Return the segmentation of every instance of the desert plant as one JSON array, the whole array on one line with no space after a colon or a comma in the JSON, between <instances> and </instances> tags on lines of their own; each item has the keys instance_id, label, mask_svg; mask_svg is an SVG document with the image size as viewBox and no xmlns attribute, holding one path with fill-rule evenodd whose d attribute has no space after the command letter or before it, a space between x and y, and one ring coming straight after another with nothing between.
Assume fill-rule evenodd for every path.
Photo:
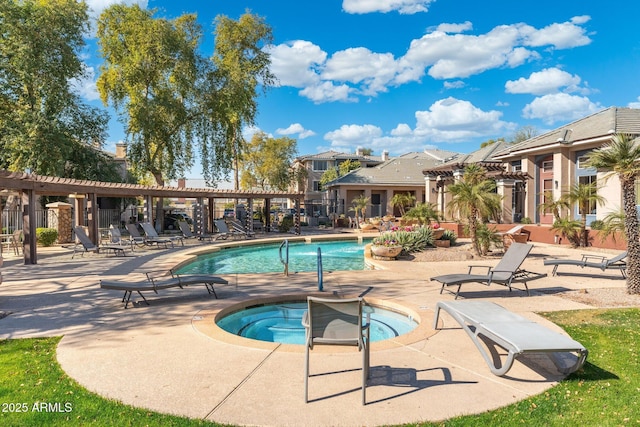
<instances>
[{"instance_id":1,"label":"desert plant","mask_svg":"<svg viewBox=\"0 0 640 427\"><path fill-rule=\"evenodd\" d=\"M604 227L604 221L600 220L593 220L589 225L592 230L602 230Z\"/></svg>"},{"instance_id":2,"label":"desert plant","mask_svg":"<svg viewBox=\"0 0 640 427\"><path fill-rule=\"evenodd\" d=\"M369 203L370 198L363 196L365 195L361 195L351 201L353 205L350 209L350 211L355 211L356 221L358 224L360 223L359 216L361 213L363 223L366 219L366 210Z\"/></svg>"},{"instance_id":3,"label":"desert plant","mask_svg":"<svg viewBox=\"0 0 640 427\"><path fill-rule=\"evenodd\" d=\"M595 181L589 184L579 183L574 184L561 198L571 205L575 204L578 206L581 217L581 240L578 242L584 247L588 246L588 232L586 228L587 214L591 213L596 204L603 205L605 201L603 197L597 194L598 188Z\"/></svg>"},{"instance_id":4,"label":"desert plant","mask_svg":"<svg viewBox=\"0 0 640 427\"><path fill-rule=\"evenodd\" d=\"M528 217L523 217L520 222L522 224L532 224L532 220Z\"/></svg>"},{"instance_id":5,"label":"desert plant","mask_svg":"<svg viewBox=\"0 0 640 427\"><path fill-rule=\"evenodd\" d=\"M434 246L434 238L432 229L425 227L421 227L411 231L397 231L385 233L373 241L374 244L378 244L386 242L395 242L394 245L399 245L403 248L402 253L406 254L421 251L430 246Z\"/></svg>"},{"instance_id":6,"label":"desert plant","mask_svg":"<svg viewBox=\"0 0 640 427\"><path fill-rule=\"evenodd\" d=\"M625 216L624 211L620 210L616 212L612 212L605 216L602 222L603 223L600 235L602 242L610 235L611 235L613 241L617 243L617 236L621 236L623 240L626 240L625 223Z\"/></svg>"},{"instance_id":7,"label":"desert plant","mask_svg":"<svg viewBox=\"0 0 640 427\"><path fill-rule=\"evenodd\" d=\"M400 214L402 216L404 216L406 212L406 208L414 204L416 200L415 196L407 192L408 193L400 193L396 194L392 197L391 202L392 206L399 208Z\"/></svg>"},{"instance_id":8,"label":"desert plant","mask_svg":"<svg viewBox=\"0 0 640 427\"><path fill-rule=\"evenodd\" d=\"M293 217L289 216L285 216L280 222L278 225L278 228L279 232L285 233L289 231L293 226Z\"/></svg>"},{"instance_id":9,"label":"desert plant","mask_svg":"<svg viewBox=\"0 0 640 427\"><path fill-rule=\"evenodd\" d=\"M580 233L582 226L581 222L577 220L573 220L568 218L562 218L553 222L552 230L559 233L568 240L573 247L577 247L580 245L581 239Z\"/></svg>"},{"instance_id":10,"label":"desert plant","mask_svg":"<svg viewBox=\"0 0 640 427\"><path fill-rule=\"evenodd\" d=\"M36 228L36 238L38 243L46 247L52 246L56 241L58 237L58 233L56 229L48 228Z\"/></svg>"},{"instance_id":11,"label":"desert plant","mask_svg":"<svg viewBox=\"0 0 640 427\"><path fill-rule=\"evenodd\" d=\"M495 227L489 227L487 224L483 223L478 225L476 232L476 236L478 244L480 251L479 255L487 255L492 245L496 247L502 247L502 238Z\"/></svg>"},{"instance_id":12,"label":"desert plant","mask_svg":"<svg viewBox=\"0 0 640 427\"><path fill-rule=\"evenodd\" d=\"M431 220L438 220L438 212L435 204L429 203L418 203L417 205L411 208L405 213L404 217L410 219L415 219L419 221L421 225L426 225L430 224Z\"/></svg>"},{"instance_id":13,"label":"desert plant","mask_svg":"<svg viewBox=\"0 0 640 427\"><path fill-rule=\"evenodd\" d=\"M447 230L449 229L445 230L441 238L441 240L450 240L450 244L454 246L457 240L457 236L455 232L452 230Z\"/></svg>"}]
</instances>

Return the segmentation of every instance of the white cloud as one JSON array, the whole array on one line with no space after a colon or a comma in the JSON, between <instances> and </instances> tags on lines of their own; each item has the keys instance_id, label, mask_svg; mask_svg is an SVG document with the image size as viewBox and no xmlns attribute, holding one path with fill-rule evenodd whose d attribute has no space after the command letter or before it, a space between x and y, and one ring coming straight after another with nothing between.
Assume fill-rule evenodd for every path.
<instances>
[{"instance_id":1,"label":"white cloud","mask_svg":"<svg viewBox=\"0 0 640 427\"><path fill-rule=\"evenodd\" d=\"M300 94L316 103L340 101L352 102L357 100L356 96L373 96L386 91L390 87L421 80L426 74L435 79L461 79L493 69L506 67L515 68L526 62L541 58L546 48L569 48L591 43L580 23L588 22L589 16L573 18L570 22L554 23L540 30L526 24L500 25L483 34L474 35L458 33L472 29L470 21L459 24L445 24L417 39L411 41L405 55L397 58L392 54L374 52L364 47L354 47L329 54L316 45L308 41L300 40L268 47L272 62L271 71L277 76L281 85L301 88ZM565 90L571 91L578 90L567 85Z\"/></svg>"},{"instance_id":2,"label":"white cloud","mask_svg":"<svg viewBox=\"0 0 640 427\"><path fill-rule=\"evenodd\" d=\"M535 99L523 109L523 117L530 119L541 119L546 125L551 125L556 122L563 122L575 120L598 111L603 108L598 104L592 102L586 97L571 95L564 93L556 93L542 96Z\"/></svg>"},{"instance_id":3,"label":"white cloud","mask_svg":"<svg viewBox=\"0 0 640 427\"><path fill-rule=\"evenodd\" d=\"M279 127L276 131L276 134L285 135L293 135L298 134L298 139L304 139L308 137L316 135L316 133L310 130L305 129L300 123L295 123L284 129Z\"/></svg>"},{"instance_id":4,"label":"white cloud","mask_svg":"<svg viewBox=\"0 0 640 427\"><path fill-rule=\"evenodd\" d=\"M85 65L85 76L79 79L72 79L70 82L71 88L80 96L87 100L92 101L101 99L97 90L95 79L95 72L94 68Z\"/></svg>"},{"instance_id":5,"label":"white cloud","mask_svg":"<svg viewBox=\"0 0 640 427\"><path fill-rule=\"evenodd\" d=\"M636 102L630 102L628 105L629 108L640 108L640 96L638 97Z\"/></svg>"},{"instance_id":6,"label":"white cloud","mask_svg":"<svg viewBox=\"0 0 640 427\"><path fill-rule=\"evenodd\" d=\"M515 123L506 122L501 120L502 113L498 111L484 111L476 107L468 101L460 100L450 97L436 102L425 111L415 111L416 122L414 130L407 123L400 123L386 135L378 126L370 125L345 125L334 131L325 134L324 139L330 142L331 148L345 151L354 149L359 146L364 146L379 151L386 149L392 152L422 151L432 143L455 142L464 142L475 138L500 136L513 131L518 127Z\"/></svg>"},{"instance_id":7,"label":"white cloud","mask_svg":"<svg viewBox=\"0 0 640 427\"><path fill-rule=\"evenodd\" d=\"M458 80L454 81L446 81L443 83L443 87L448 90L449 89L458 89L466 86L465 82L461 80Z\"/></svg>"},{"instance_id":8,"label":"white cloud","mask_svg":"<svg viewBox=\"0 0 640 427\"><path fill-rule=\"evenodd\" d=\"M436 31L448 33L459 33L470 30L474 27L470 21L466 21L460 24L444 23L441 24L436 27Z\"/></svg>"},{"instance_id":9,"label":"white cloud","mask_svg":"<svg viewBox=\"0 0 640 427\"><path fill-rule=\"evenodd\" d=\"M374 12L381 12L386 13L392 11L397 11L401 14L413 14L428 11L428 6L436 0L343 0L343 10L348 13L357 14L362 14Z\"/></svg>"},{"instance_id":10,"label":"white cloud","mask_svg":"<svg viewBox=\"0 0 640 427\"><path fill-rule=\"evenodd\" d=\"M580 84L581 80L579 76L571 74L557 68L548 68L541 71L532 73L528 78L523 78L513 81L507 81L505 85L506 92L515 94L522 93L537 95L543 95L558 92L560 88L565 87L570 91L574 91Z\"/></svg>"}]
</instances>

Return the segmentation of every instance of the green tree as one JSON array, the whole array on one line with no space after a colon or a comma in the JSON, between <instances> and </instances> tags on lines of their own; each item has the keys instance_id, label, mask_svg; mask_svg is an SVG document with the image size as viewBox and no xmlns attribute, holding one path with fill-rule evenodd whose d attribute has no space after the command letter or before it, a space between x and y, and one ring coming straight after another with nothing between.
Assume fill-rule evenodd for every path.
<instances>
[{"instance_id":1,"label":"green tree","mask_svg":"<svg viewBox=\"0 0 640 427\"><path fill-rule=\"evenodd\" d=\"M329 182L333 181L343 176L352 171L360 168L362 164L358 161L352 161L351 159L347 159L339 164L337 168L330 168L325 171L322 175L319 182L322 188Z\"/></svg>"},{"instance_id":2,"label":"green tree","mask_svg":"<svg viewBox=\"0 0 640 427\"><path fill-rule=\"evenodd\" d=\"M242 177L241 182L243 190L257 186L264 190L269 188L283 191L287 189L291 183L292 177L292 172L290 166L297 152L297 144L296 140L286 137L276 138L270 138L265 132L257 132L252 138L247 147L247 150L241 163Z\"/></svg>"},{"instance_id":3,"label":"green tree","mask_svg":"<svg viewBox=\"0 0 640 427\"><path fill-rule=\"evenodd\" d=\"M411 219L416 219L422 224L426 225L430 224L431 220L438 220L438 211L435 204L429 203L419 203L407 211L404 216Z\"/></svg>"},{"instance_id":4,"label":"green tree","mask_svg":"<svg viewBox=\"0 0 640 427\"><path fill-rule=\"evenodd\" d=\"M582 225L580 221L574 220L570 218L560 218L555 220L552 226L551 230L558 233L569 241L572 247L576 247L580 245L581 241L581 229Z\"/></svg>"},{"instance_id":5,"label":"green tree","mask_svg":"<svg viewBox=\"0 0 640 427\"><path fill-rule=\"evenodd\" d=\"M554 221L557 221L561 219L561 213L563 209L569 209L571 204L566 198L560 197L559 199L555 200L551 191L544 192L543 201L538 208L541 213L551 211L554 217Z\"/></svg>"},{"instance_id":6,"label":"green tree","mask_svg":"<svg viewBox=\"0 0 640 427\"><path fill-rule=\"evenodd\" d=\"M603 171L611 172L605 179L615 175L620 179L622 191L625 231L627 239L628 262L627 269L627 291L631 294L640 294L640 237L638 225L638 215L636 205L635 183L640 176L640 146L634 143L629 135L623 134L617 134L612 137L612 142L598 149L592 151L588 156L587 166Z\"/></svg>"},{"instance_id":7,"label":"green tree","mask_svg":"<svg viewBox=\"0 0 640 427\"><path fill-rule=\"evenodd\" d=\"M459 180L449 186L448 190L452 197L452 199L448 206L449 212L458 212L460 216L465 217L467 221L470 235L475 253L481 256L481 248L479 244L477 236L478 224L483 217L490 215L497 203L499 203L499 195L495 193L496 187L495 181L486 178L486 170L480 166L475 164L471 164L466 167L463 177Z\"/></svg>"},{"instance_id":8,"label":"green tree","mask_svg":"<svg viewBox=\"0 0 640 427\"><path fill-rule=\"evenodd\" d=\"M154 18L154 11L143 10L138 5L128 6L117 4L104 10L98 21L98 42L104 61L100 68L101 73L97 81L97 86L104 105L112 102L125 126L129 139L128 156L134 170L141 174L147 171L152 174L157 184L163 186L166 179L174 179L182 175L193 164L192 142L195 136L194 122L198 116L197 88L199 59L197 49L203 33L193 14L184 15L174 20Z\"/></svg>"},{"instance_id":9,"label":"green tree","mask_svg":"<svg viewBox=\"0 0 640 427\"><path fill-rule=\"evenodd\" d=\"M86 71L80 56L85 43L83 37L89 29L86 3L73 0L38 1L34 0L12 1L0 1L0 21L2 28L0 39L0 133L0 167L16 171L30 170L38 174L89 179L96 178L89 173L84 173L94 166L93 162L105 138L108 118L105 112L84 104L72 88L72 80L84 78Z\"/></svg>"},{"instance_id":10,"label":"green tree","mask_svg":"<svg viewBox=\"0 0 640 427\"><path fill-rule=\"evenodd\" d=\"M623 209L618 211L609 213L603 219L603 225L600 236L603 242L610 234L612 237L612 239L615 243L617 240L617 236L620 235L626 241L625 220L625 215Z\"/></svg>"},{"instance_id":11,"label":"green tree","mask_svg":"<svg viewBox=\"0 0 640 427\"><path fill-rule=\"evenodd\" d=\"M216 17L215 42L215 50L212 58L213 68L208 74L203 92L206 96L206 123L213 124L213 132L206 132L206 137L202 138L201 154L205 179L211 181L218 177L220 173L228 173L229 169L234 169L234 187L239 188L240 165L246 146L242 133L244 127L254 125L258 107L259 85L265 90L277 82L270 70L270 55L262 48L273 40L272 30L261 17L245 12L237 22L225 16Z\"/></svg>"},{"instance_id":12,"label":"green tree","mask_svg":"<svg viewBox=\"0 0 640 427\"><path fill-rule=\"evenodd\" d=\"M518 143L529 139L533 137L538 135L539 133L538 129L534 126L527 125L518 129L513 136L512 143Z\"/></svg>"},{"instance_id":13,"label":"green tree","mask_svg":"<svg viewBox=\"0 0 640 427\"><path fill-rule=\"evenodd\" d=\"M392 206L397 207L400 211L401 216L404 216L406 212L406 209L414 205L416 200L415 196L408 192L406 193L400 193L394 194L391 200Z\"/></svg>"},{"instance_id":14,"label":"green tree","mask_svg":"<svg viewBox=\"0 0 640 427\"><path fill-rule=\"evenodd\" d=\"M605 199L597 193L598 186L597 188L596 181L588 184L578 183L574 184L569 190L569 191L561 196L568 204L578 206L581 217L581 246L588 247L588 233L586 228L587 224L587 215L591 213L592 209L596 204L603 205L605 201Z\"/></svg>"},{"instance_id":15,"label":"green tree","mask_svg":"<svg viewBox=\"0 0 640 427\"><path fill-rule=\"evenodd\" d=\"M363 194L358 197L353 199L352 202L353 206L350 210L355 212L356 218L356 223L360 225L359 214L362 214L362 221L364 222L366 219L366 210L369 204L370 198L366 197Z\"/></svg>"}]
</instances>

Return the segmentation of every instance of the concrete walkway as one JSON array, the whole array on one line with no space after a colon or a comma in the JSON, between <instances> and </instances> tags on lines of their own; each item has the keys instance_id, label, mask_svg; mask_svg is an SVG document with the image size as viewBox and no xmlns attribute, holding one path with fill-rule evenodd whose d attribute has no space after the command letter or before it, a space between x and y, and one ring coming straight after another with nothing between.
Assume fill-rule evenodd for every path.
<instances>
[{"instance_id":1,"label":"concrete walkway","mask_svg":"<svg viewBox=\"0 0 640 427\"><path fill-rule=\"evenodd\" d=\"M303 403L304 355L300 346L265 343L234 337L218 329L212 320L218 311L249 299L295 294L303 296L317 291L316 274L261 274L224 276L231 284L217 287L218 300L208 295L204 287L165 290L160 294L146 294L151 305L137 304L125 310L119 292L99 289L99 278L140 280L142 272L169 268L190 258L193 252L212 249L216 244L192 245L184 248L136 251L132 257L122 258L89 255L71 260L70 252L60 249L41 250L37 266L22 266L22 260L5 253L4 281L0 287L0 313L9 314L0 320L0 339L64 335L56 353L63 369L87 389L131 405L157 411L237 425L310 426L370 426L435 421L494 409L540 393L562 379L544 357L529 357L518 360L505 378L492 375L478 351L456 322L444 313L444 330L434 331L431 327L435 302L454 298L440 293L438 284L427 279L435 275L464 272L468 264L495 265L497 260L424 263L405 261L384 262L385 270L325 273L324 294L359 295L403 306L422 321L418 330L396 339L373 344L371 354L372 378L367 389L367 406L361 406L360 355L355 351L316 349L311 354L310 403ZM498 286L464 285L462 295L466 299L487 299L559 331L535 312L593 308L559 296L563 290L626 286L619 272L575 271L575 275L547 277L530 282L532 296ZM576 257L581 253L550 245L537 244L523 266L530 271L551 274L541 261L548 256Z\"/></svg>"}]
</instances>

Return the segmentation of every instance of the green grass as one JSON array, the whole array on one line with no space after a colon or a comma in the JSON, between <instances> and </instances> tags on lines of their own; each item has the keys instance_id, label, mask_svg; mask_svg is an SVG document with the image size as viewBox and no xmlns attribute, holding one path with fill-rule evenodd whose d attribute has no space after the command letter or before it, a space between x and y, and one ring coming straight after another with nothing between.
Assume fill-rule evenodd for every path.
<instances>
[{"instance_id":1,"label":"green grass","mask_svg":"<svg viewBox=\"0 0 640 427\"><path fill-rule=\"evenodd\" d=\"M586 310L544 313L547 318L561 326L573 337L589 349L589 358L583 369L573 374L556 386L543 393L500 409L476 415L454 418L443 422L418 424L422 426L467 426L488 425L513 426L517 425L536 426L640 426L640 309L613 309L609 310ZM83 426L213 426L218 424L161 414L136 408L97 396L81 387L61 370L55 358L55 350L60 338L0 340L0 426L37 426L48 425ZM44 402L57 412L36 411L40 402ZM17 407L24 408L25 412L16 412Z\"/></svg>"}]
</instances>

